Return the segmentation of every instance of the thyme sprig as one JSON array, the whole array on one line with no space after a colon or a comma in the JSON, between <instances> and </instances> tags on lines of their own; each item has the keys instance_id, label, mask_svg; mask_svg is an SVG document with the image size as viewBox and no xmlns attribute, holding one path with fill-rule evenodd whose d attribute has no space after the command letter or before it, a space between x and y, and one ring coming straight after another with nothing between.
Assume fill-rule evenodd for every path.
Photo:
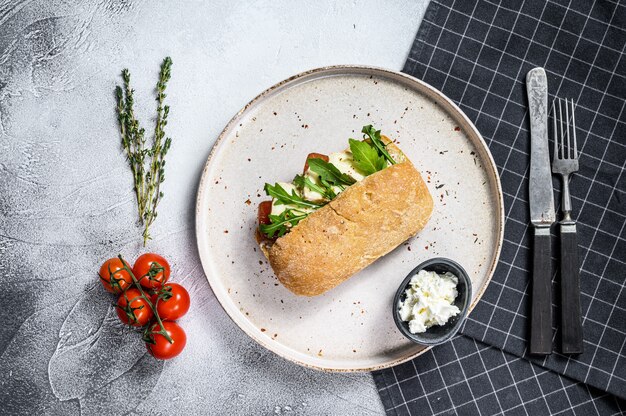
<instances>
[{"instance_id":1,"label":"thyme sprig","mask_svg":"<svg viewBox=\"0 0 626 416\"><path fill-rule=\"evenodd\" d=\"M170 107L164 104L167 84L171 77L172 60L167 56L162 63L160 69L159 79L156 86L157 114L154 135L151 147L146 147L145 129L141 127L134 113L134 91L130 85L130 73L127 68L122 70L123 87L117 85L116 90L117 112L122 144L133 176L139 217L144 229L142 233L144 246L150 238L149 228L157 217L157 207L163 196L160 186L165 179L165 157L171 147L171 138L166 137L165 130L168 120Z\"/></svg>"}]
</instances>

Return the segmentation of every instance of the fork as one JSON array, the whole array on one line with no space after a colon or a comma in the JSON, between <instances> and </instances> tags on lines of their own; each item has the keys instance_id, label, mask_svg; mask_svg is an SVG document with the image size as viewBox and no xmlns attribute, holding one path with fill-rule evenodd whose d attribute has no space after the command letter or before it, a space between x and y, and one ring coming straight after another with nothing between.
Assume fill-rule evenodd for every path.
<instances>
[{"instance_id":1,"label":"fork","mask_svg":"<svg viewBox=\"0 0 626 416\"><path fill-rule=\"evenodd\" d=\"M554 99L552 107L554 148L552 167L552 172L561 176L562 182L562 199L561 210L564 216L560 222L561 282L561 353L570 354L583 353L583 335L581 317L580 294L580 284L576 224L571 215L571 202L569 186L570 176L579 170L575 120L575 106L573 100Z\"/></svg>"}]
</instances>

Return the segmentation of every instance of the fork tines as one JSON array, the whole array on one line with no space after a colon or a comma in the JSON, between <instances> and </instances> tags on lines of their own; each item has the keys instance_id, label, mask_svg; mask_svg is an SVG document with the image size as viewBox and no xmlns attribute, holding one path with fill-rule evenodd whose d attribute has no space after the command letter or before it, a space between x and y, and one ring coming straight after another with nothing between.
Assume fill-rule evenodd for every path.
<instances>
[{"instance_id":1,"label":"fork tines","mask_svg":"<svg viewBox=\"0 0 626 416\"><path fill-rule=\"evenodd\" d=\"M552 103L553 122L554 152L554 159L578 159L578 155L574 112L575 106L573 99L565 99L556 98Z\"/></svg>"}]
</instances>

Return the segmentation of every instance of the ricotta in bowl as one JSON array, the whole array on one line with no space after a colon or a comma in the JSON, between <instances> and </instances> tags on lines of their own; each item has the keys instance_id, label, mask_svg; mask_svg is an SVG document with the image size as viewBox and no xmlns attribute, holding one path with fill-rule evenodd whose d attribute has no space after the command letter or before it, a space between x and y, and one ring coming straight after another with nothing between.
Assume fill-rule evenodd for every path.
<instances>
[{"instance_id":1,"label":"ricotta in bowl","mask_svg":"<svg viewBox=\"0 0 626 416\"><path fill-rule=\"evenodd\" d=\"M461 312L454 302L458 294L457 288L458 282L458 277L449 272L441 274L421 269L416 275L412 277L405 291L404 299L398 302L398 310L400 317L403 321L408 322L409 330L412 334L423 333L429 328L436 325L445 325L451 317L457 316Z\"/></svg>"}]
</instances>

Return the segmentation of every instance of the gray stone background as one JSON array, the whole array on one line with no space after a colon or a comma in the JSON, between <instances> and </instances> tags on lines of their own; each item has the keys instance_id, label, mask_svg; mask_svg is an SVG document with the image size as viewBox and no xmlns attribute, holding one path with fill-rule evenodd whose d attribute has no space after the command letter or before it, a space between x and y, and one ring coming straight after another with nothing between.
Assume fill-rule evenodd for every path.
<instances>
[{"instance_id":1,"label":"gray stone background","mask_svg":"<svg viewBox=\"0 0 626 416\"><path fill-rule=\"evenodd\" d=\"M371 414L383 412L370 374L328 374L300 368L260 348L231 322L215 299L203 273L196 251L194 228L195 193L200 173L214 140L231 116L260 91L299 71L330 64L365 64L401 69L428 1L395 0L331 1L218 1L136 2L118 0L54 1L0 0L0 311L0 414L79 414ZM173 137L160 213L148 249L165 255L173 265L173 281L182 282L192 294L192 309L181 322L189 337L185 353L170 362L160 362L147 355L138 335L117 322L111 300L98 283L96 273L102 261L119 253L132 260L142 251L130 173L120 146L114 110L113 91L123 67L131 69L140 119L151 132L155 107L153 92L160 62L168 54L174 63L168 99L172 108L167 133Z\"/></svg>"}]
</instances>

